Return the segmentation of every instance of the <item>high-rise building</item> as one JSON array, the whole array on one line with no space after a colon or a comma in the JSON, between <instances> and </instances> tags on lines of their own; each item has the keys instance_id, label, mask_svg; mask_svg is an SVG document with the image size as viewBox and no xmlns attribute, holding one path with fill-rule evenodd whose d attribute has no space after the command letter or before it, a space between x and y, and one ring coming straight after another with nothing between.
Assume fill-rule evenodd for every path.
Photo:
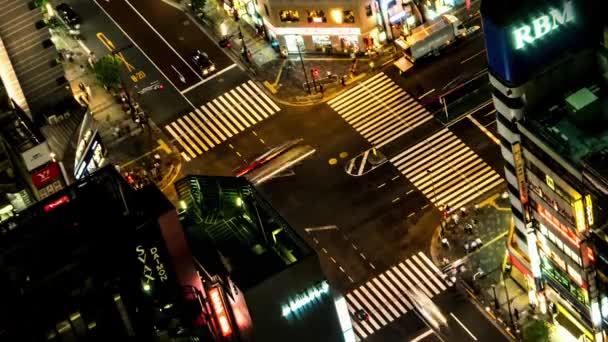
<instances>
[{"instance_id":1,"label":"high-rise building","mask_svg":"<svg viewBox=\"0 0 608 342\"><path fill-rule=\"evenodd\" d=\"M175 209L158 189L150 187L137 191L132 190L113 167L109 166L38 202L0 224L0 341L194 341L216 341L205 307L205 294Z\"/></svg>"},{"instance_id":2,"label":"high-rise building","mask_svg":"<svg viewBox=\"0 0 608 342\"><path fill-rule=\"evenodd\" d=\"M180 201L182 224L185 229L211 304L212 317L224 341L321 341L325 342L354 341L354 335L345 302L337 292L331 287L323 273L318 256L307 244L255 189L246 179L234 177L189 176L175 184Z\"/></svg>"},{"instance_id":3,"label":"high-rise building","mask_svg":"<svg viewBox=\"0 0 608 342\"><path fill-rule=\"evenodd\" d=\"M607 228L608 188L608 61L606 21L601 19L602 9L597 1L575 0L532 0L515 2L503 0L482 2L482 12L493 98L497 113L497 122L514 223L508 239L508 256L511 266L511 277L528 288L530 303L552 314L557 324L580 341L605 341L608 327L608 278L605 270L607 238L603 230Z\"/></svg>"}]
</instances>

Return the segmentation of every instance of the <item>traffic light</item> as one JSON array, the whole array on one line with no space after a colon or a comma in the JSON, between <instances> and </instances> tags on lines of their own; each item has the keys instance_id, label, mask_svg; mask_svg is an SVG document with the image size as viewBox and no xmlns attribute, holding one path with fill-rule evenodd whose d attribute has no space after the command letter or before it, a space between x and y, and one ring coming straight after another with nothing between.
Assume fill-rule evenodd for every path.
<instances>
[{"instance_id":1,"label":"traffic light","mask_svg":"<svg viewBox=\"0 0 608 342\"><path fill-rule=\"evenodd\" d=\"M129 174L127 177L127 181L129 184L133 184L134 183L134 179L133 175Z\"/></svg>"}]
</instances>

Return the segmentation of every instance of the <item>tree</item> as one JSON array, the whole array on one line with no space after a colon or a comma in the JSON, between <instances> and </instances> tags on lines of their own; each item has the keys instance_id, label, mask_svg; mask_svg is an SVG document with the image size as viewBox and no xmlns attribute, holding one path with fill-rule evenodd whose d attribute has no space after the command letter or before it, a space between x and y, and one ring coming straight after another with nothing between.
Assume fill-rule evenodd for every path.
<instances>
[{"instance_id":1,"label":"tree","mask_svg":"<svg viewBox=\"0 0 608 342\"><path fill-rule=\"evenodd\" d=\"M34 0L34 6L37 7L42 7L44 10L44 8L49 1L47 0Z\"/></svg>"},{"instance_id":2,"label":"tree","mask_svg":"<svg viewBox=\"0 0 608 342\"><path fill-rule=\"evenodd\" d=\"M550 330L549 325L545 321L537 320L532 320L524 325L523 330L523 342L550 342L549 336Z\"/></svg>"},{"instance_id":3,"label":"tree","mask_svg":"<svg viewBox=\"0 0 608 342\"><path fill-rule=\"evenodd\" d=\"M96 77L99 82L104 86L108 88L112 88L120 84L121 80L121 72L122 62L118 58L113 55L105 55L97 61L94 66Z\"/></svg>"},{"instance_id":4,"label":"tree","mask_svg":"<svg viewBox=\"0 0 608 342\"><path fill-rule=\"evenodd\" d=\"M203 11L204 7L206 3L206 0L191 0L191 5L194 12L201 11Z\"/></svg>"}]
</instances>

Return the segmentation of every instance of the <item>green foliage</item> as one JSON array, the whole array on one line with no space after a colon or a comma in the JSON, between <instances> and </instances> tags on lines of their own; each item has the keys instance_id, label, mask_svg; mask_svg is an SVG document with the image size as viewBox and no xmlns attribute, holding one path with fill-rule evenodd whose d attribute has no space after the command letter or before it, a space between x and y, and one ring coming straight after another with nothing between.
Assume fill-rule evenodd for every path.
<instances>
[{"instance_id":1,"label":"green foliage","mask_svg":"<svg viewBox=\"0 0 608 342\"><path fill-rule=\"evenodd\" d=\"M103 85L108 88L112 88L119 84L121 79L121 71L122 63L119 59L112 55L105 55L96 62L95 67L95 72L97 80Z\"/></svg>"},{"instance_id":2,"label":"green foliage","mask_svg":"<svg viewBox=\"0 0 608 342\"><path fill-rule=\"evenodd\" d=\"M205 5L206 1L207 0L191 0L191 4L194 11L202 11Z\"/></svg>"},{"instance_id":3,"label":"green foliage","mask_svg":"<svg viewBox=\"0 0 608 342\"><path fill-rule=\"evenodd\" d=\"M531 320L524 325L523 330L523 342L550 342L549 336L550 330L549 326L546 322L539 320Z\"/></svg>"},{"instance_id":4,"label":"green foliage","mask_svg":"<svg viewBox=\"0 0 608 342\"><path fill-rule=\"evenodd\" d=\"M48 0L34 0L34 6L37 7L43 7L47 5L45 4L49 2L49 0Z\"/></svg>"}]
</instances>

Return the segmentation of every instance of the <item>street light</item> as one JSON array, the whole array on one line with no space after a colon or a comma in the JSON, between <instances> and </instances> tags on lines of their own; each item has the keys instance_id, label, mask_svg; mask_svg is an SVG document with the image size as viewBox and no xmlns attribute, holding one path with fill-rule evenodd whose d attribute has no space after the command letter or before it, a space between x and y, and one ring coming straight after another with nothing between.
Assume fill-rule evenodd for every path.
<instances>
[{"instance_id":1,"label":"street light","mask_svg":"<svg viewBox=\"0 0 608 342\"><path fill-rule=\"evenodd\" d=\"M503 273L502 271L501 276L503 283L503 285L505 289L505 293L506 297L508 310L509 314L510 323L513 328L515 328L512 311L511 308L510 297L509 299L508 289L506 284L504 272Z\"/></svg>"},{"instance_id":2,"label":"street light","mask_svg":"<svg viewBox=\"0 0 608 342\"><path fill-rule=\"evenodd\" d=\"M498 310L500 306L499 303L497 296L496 289L496 288L495 284L492 284L491 287L493 291L494 299L494 305L496 310Z\"/></svg>"},{"instance_id":3,"label":"street light","mask_svg":"<svg viewBox=\"0 0 608 342\"><path fill-rule=\"evenodd\" d=\"M427 173L430 175L431 179L433 195L433 199L432 201L435 206L436 204L436 199L437 201L435 187L434 177L433 173L431 169L427 169ZM440 222L441 228L441 234L439 235L443 236L444 230L444 221L443 217L444 217L443 213L441 213L441 218Z\"/></svg>"}]
</instances>

